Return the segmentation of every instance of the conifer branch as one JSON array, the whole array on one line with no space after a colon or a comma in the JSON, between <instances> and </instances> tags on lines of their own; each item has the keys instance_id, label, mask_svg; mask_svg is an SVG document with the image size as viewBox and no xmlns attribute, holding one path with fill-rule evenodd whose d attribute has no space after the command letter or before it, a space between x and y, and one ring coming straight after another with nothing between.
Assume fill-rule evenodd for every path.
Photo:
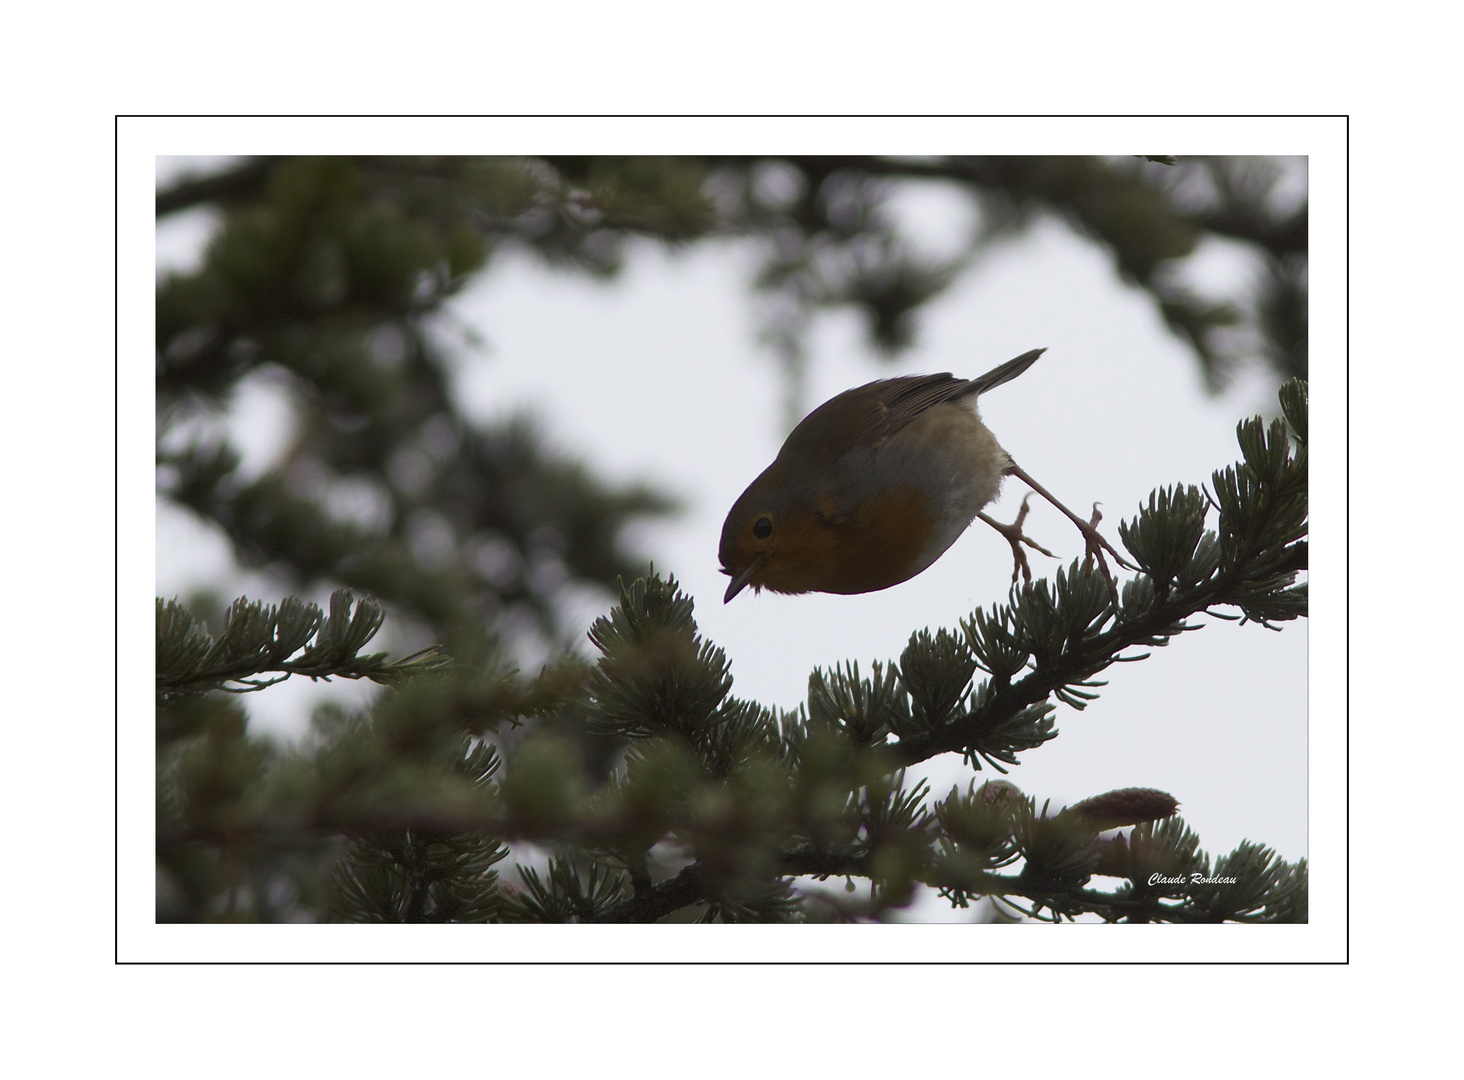
<instances>
[{"instance_id":1,"label":"conifer branch","mask_svg":"<svg viewBox=\"0 0 1464 1080\"><path fill-rule=\"evenodd\" d=\"M1241 619L1267 625L1306 615L1307 586L1294 586L1295 575L1307 564L1306 384L1294 381L1281 391L1283 408L1300 445L1295 455L1289 449L1286 424L1277 419L1266 432L1258 418L1242 423L1236 431L1245 460L1212 476L1218 501L1211 501L1194 487L1157 490L1136 519L1119 525L1123 541L1146 574L1125 583L1119 606L1107 602L1086 568L1073 563L1050 590L1045 581L1020 592L1013 588L1011 603L962 623L968 653L992 679L969 693L974 706L965 710L941 709L945 722L902 732L893 752L896 761L907 766L948 751L981 756L1007 748L998 734L1003 724L1055 696L1080 710L1092 699L1093 677L1113 664L1138 657L1123 655L1126 649L1162 647L1178 634L1199 628L1186 620L1204 612L1231 619L1215 607L1238 608ZM951 637L944 648L946 665L969 662L959 642ZM1203 530L1211 504L1219 510L1218 531ZM1033 739L1050 732L1034 714ZM1032 673L1013 684L1012 676L1029 667Z\"/></svg>"},{"instance_id":2,"label":"conifer branch","mask_svg":"<svg viewBox=\"0 0 1464 1080\"><path fill-rule=\"evenodd\" d=\"M378 632L384 617L382 606L370 597L361 597L352 613L353 593L346 588L332 593L329 617L317 605L287 596L278 607L240 598L228 608L223 634L215 641L192 615L174 600L157 599L156 691L160 703L217 690L232 693L256 692L296 674L314 679L340 677L390 684L408 676L442 668L451 662L434 646L389 663L384 652L361 656L358 651Z\"/></svg>"}]
</instances>

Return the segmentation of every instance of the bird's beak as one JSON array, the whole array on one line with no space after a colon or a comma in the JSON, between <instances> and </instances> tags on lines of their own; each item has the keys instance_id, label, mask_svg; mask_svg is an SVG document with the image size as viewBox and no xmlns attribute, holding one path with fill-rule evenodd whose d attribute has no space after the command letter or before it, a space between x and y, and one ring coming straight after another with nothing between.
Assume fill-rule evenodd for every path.
<instances>
[{"instance_id":1,"label":"bird's beak","mask_svg":"<svg viewBox=\"0 0 1464 1080\"><path fill-rule=\"evenodd\" d=\"M753 559L741 573L735 575L724 596L724 604L729 602L743 589L748 585L751 579L762 567L765 559L760 555ZM730 570L722 572L730 574Z\"/></svg>"}]
</instances>

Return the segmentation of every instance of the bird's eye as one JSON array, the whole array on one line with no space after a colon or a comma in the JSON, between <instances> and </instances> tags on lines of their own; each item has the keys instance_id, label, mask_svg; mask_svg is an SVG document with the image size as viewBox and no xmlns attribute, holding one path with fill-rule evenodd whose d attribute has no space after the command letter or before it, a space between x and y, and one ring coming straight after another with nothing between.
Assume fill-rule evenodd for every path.
<instances>
[{"instance_id":1,"label":"bird's eye","mask_svg":"<svg viewBox=\"0 0 1464 1080\"><path fill-rule=\"evenodd\" d=\"M765 540L772 534L773 528L770 517L762 516L754 523L752 531L754 536L760 540Z\"/></svg>"}]
</instances>

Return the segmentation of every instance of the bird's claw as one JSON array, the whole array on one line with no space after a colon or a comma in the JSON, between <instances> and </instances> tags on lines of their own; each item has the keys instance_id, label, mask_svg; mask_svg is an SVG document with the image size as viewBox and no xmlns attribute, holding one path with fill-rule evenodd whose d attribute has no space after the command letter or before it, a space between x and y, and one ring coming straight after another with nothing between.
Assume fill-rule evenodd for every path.
<instances>
[{"instance_id":1,"label":"bird's claw","mask_svg":"<svg viewBox=\"0 0 1464 1080\"><path fill-rule=\"evenodd\" d=\"M1013 585L1017 582L1019 574L1023 579L1024 589L1030 589L1032 582L1032 573L1026 556L1020 546L1024 544L1050 557L1056 557L1053 553L1030 538L1022 531L1022 524L1029 511L1030 493L1024 497L1022 505L1016 518L1010 525L1003 524L990 517L983 512L978 512L977 516L1003 536L1011 546L1014 558Z\"/></svg>"},{"instance_id":2,"label":"bird's claw","mask_svg":"<svg viewBox=\"0 0 1464 1080\"><path fill-rule=\"evenodd\" d=\"M1084 576L1091 576L1093 562L1096 561L1113 600L1117 604L1119 597L1117 584L1104 556L1105 549L1122 568L1133 570L1137 569L1126 562L1123 558L1097 530L1096 526L1103 518L1095 501L1090 521L1086 525L1077 519L1073 518L1085 538Z\"/></svg>"}]
</instances>

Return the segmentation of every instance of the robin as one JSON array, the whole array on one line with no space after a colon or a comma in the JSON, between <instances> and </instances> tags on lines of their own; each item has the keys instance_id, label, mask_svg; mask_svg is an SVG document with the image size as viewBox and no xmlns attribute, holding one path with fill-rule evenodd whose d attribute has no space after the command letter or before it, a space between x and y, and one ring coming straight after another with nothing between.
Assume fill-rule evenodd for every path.
<instances>
[{"instance_id":1,"label":"robin","mask_svg":"<svg viewBox=\"0 0 1464 1080\"><path fill-rule=\"evenodd\" d=\"M1025 372L1045 350L1036 348L971 381L947 373L880 380L839 394L814 410L793 429L772 464L738 497L724 523L719 550L722 572L733 578L724 597L727 603L748 585L788 594L819 592L854 594L881 590L906 581L933 564L978 516L1003 534L1014 550L1016 565L1031 581L1021 543L1051 555L1021 532L1027 502L1012 525L1002 525L981 512L997 497L1003 478L1013 474L1063 512L1084 534L1090 559L1095 554L1111 592L1117 591L1102 555L1105 549L1124 567L1134 569L1097 533L1098 511L1088 523L1067 509L1014 462L978 417L978 397Z\"/></svg>"}]
</instances>

